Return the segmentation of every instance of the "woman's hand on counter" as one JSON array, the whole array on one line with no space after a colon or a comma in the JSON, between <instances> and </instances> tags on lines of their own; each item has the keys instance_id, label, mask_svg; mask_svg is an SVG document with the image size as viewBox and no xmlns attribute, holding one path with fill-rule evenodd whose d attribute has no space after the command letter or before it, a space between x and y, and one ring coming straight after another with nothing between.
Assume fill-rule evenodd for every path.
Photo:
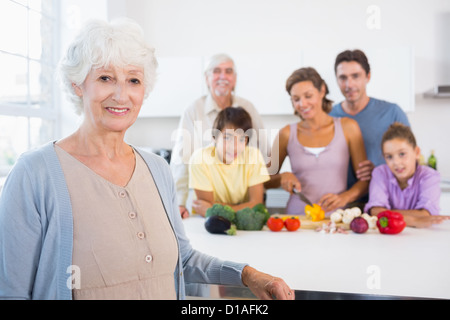
<instances>
[{"instance_id":1,"label":"woman's hand on counter","mask_svg":"<svg viewBox=\"0 0 450 320\"><path fill-rule=\"evenodd\" d=\"M419 216L419 217L404 215L404 218L406 223L408 227L423 228L428 228L435 224L439 224L442 223L447 220L450 220L450 216L436 215L423 216L423 217Z\"/></svg>"},{"instance_id":2,"label":"woman's hand on counter","mask_svg":"<svg viewBox=\"0 0 450 320\"><path fill-rule=\"evenodd\" d=\"M242 280L243 284L249 288L258 299L266 300L270 300L274 299L279 300L295 300L295 294L294 290L290 289L283 279L272 276L259 271L247 265L242 272Z\"/></svg>"},{"instance_id":3,"label":"woman's hand on counter","mask_svg":"<svg viewBox=\"0 0 450 320\"><path fill-rule=\"evenodd\" d=\"M389 210L398 212L403 215L404 219L406 223L407 227L422 228L428 228L435 224L439 224L445 221L450 221L450 216L444 215L431 215L430 212L424 209L412 210L408 210L390 209L383 207L372 207L369 211L372 216L375 216L384 211Z\"/></svg>"}]
</instances>

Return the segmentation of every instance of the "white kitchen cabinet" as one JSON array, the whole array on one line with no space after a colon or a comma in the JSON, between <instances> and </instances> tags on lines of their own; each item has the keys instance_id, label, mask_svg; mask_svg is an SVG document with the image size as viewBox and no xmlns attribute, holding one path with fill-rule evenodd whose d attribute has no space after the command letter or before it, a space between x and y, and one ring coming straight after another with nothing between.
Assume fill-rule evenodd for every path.
<instances>
[{"instance_id":1,"label":"white kitchen cabinet","mask_svg":"<svg viewBox=\"0 0 450 320\"><path fill-rule=\"evenodd\" d=\"M292 107L289 96L285 89L286 80L292 72L302 66L301 52L294 53L248 55L236 54L230 55L235 62L238 75L235 94L240 96L252 102L262 115L280 115L293 113ZM180 117L186 108L199 98L208 93L203 70L208 57L163 57L158 59L159 64L158 71L158 78L154 89L144 103L140 114L140 118L151 117Z\"/></svg>"},{"instance_id":2,"label":"white kitchen cabinet","mask_svg":"<svg viewBox=\"0 0 450 320\"><path fill-rule=\"evenodd\" d=\"M368 58L371 69L371 78L367 88L367 92L369 96L397 104L406 112L410 112L414 111L415 102L414 81L414 53L412 47L400 47L372 48L361 48ZM341 93L336 80L334 66L337 55L348 48L332 49L305 49L303 52L303 65L315 68L326 82L330 92L329 98L337 103L345 99Z\"/></svg>"},{"instance_id":3,"label":"white kitchen cabinet","mask_svg":"<svg viewBox=\"0 0 450 320\"><path fill-rule=\"evenodd\" d=\"M157 80L154 88L147 99L145 100L140 112L139 118L152 117L179 117L188 106L194 101L206 93L206 87L203 72L203 57L163 57L158 59L159 66L157 70Z\"/></svg>"},{"instance_id":4,"label":"white kitchen cabinet","mask_svg":"<svg viewBox=\"0 0 450 320\"><path fill-rule=\"evenodd\" d=\"M239 54L231 55L235 62L238 76L236 90L236 94L252 102L258 111L263 115L288 115L293 114L293 109L289 95L286 90L286 81L293 71L303 67L301 51L291 53L262 54L242 55Z\"/></svg>"},{"instance_id":5,"label":"white kitchen cabinet","mask_svg":"<svg viewBox=\"0 0 450 320\"><path fill-rule=\"evenodd\" d=\"M330 91L329 97L337 103L344 100L335 79L334 68L334 62L337 55L342 49L322 49L312 48L294 52L245 54L229 52L230 56L234 59L238 76L236 88L236 94L252 102L262 115L292 115L293 111L289 96L285 89L286 80L295 70L304 67L313 67L319 72L326 82ZM158 58L159 63L157 83L153 91L145 102L141 111L140 117L179 117L190 104L201 96L207 93L204 74L204 67L207 57L198 56L194 57L162 57ZM396 103L406 111L414 111L414 71L413 66L414 58L412 49L408 47L390 47L384 48L364 49L369 59L372 68L371 79L367 89L370 96Z\"/></svg>"}]
</instances>

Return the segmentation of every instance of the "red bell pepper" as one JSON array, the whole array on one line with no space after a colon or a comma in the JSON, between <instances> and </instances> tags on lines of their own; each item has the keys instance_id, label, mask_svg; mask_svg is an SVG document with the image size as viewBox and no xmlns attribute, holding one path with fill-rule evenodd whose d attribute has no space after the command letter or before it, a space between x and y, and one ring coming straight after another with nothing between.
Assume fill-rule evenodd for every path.
<instances>
[{"instance_id":1,"label":"red bell pepper","mask_svg":"<svg viewBox=\"0 0 450 320\"><path fill-rule=\"evenodd\" d=\"M377 226L380 232L384 234L397 234L403 231L406 226L406 224L403 219L403 215L397 212L387 210L382 212L378 214Z\"/></svg>"}]
</instances>

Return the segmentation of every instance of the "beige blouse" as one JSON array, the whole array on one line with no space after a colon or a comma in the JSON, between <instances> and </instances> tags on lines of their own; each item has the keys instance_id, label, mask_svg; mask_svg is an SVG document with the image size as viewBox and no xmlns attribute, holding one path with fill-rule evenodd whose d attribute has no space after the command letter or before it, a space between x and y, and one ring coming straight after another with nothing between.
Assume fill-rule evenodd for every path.
<instances>
[{"instance_id":1,"label":"beige blouse","mask_svg":"<svg viewBox=\"0 0 450 320\"><path fill-rule=\"evenodd\" d=\"M176 239L151 174L145 162L136 152L136 165L133 175L126 187L121 187L113 184L100 176L55 144L56 152L61 163L70 195L74 220L73 265L79 269L79 278L74 277L73 299L176 299L174 272L177 264L178 250Z\"/></svg>"}]
</instances>

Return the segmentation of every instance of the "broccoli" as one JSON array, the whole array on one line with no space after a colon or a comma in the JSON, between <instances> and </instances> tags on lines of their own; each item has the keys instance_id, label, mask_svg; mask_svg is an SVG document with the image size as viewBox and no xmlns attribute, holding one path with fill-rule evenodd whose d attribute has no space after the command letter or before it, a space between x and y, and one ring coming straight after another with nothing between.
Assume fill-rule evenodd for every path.
<instances>
[{"instance_id":1,"label":"broccoli","mask_svg":"<svg viewBox=\"0 0 450 320\"><path fill-rule=\"evenodd\" d=\"M257 205L252 208L245 208L236 212L228 205L215 204L206 211L206 218L213 216L220 216L226 219L235 224L238 230L261 230L266 223L270 215L265 205L261 203Z\"/></svg>"},{"instance_id":2,"label":"broccoli","mask_svg":"<svg viewBox=\"0 0 450 320\"><path fill-rule=\"evenodd\" d=\"M265 214L265 218L264 225L267 222L270 217L270 214L268 210L264 204L262 203L255 205L253 208L254 211L261 212Z\"/></svg>"},{"instance_id":3,"label":"broccoli","mask_svg":"<svg viewBox=\"0 0 450 320\"><path fill-rule=\"evenodd\" d=\"M266 219L266 215L264 212L256 211L251 208L245 208L236 212L236 226L238 230L261 230L265 224Z\"/></svg>"},{"instance_id":4,"label":"broccoli","mask_svg":"<svg viewBox=\"0 0 450 320\"><path fill-rule=\"evenodd\" d=\"M212 216L216 216L217 215L225 218L231 222L234 223L236 215L235 211L229 206L228 205L214 204L213 206L207 209L205 217L207 218Z\"/></svg>"}]
</instances>

